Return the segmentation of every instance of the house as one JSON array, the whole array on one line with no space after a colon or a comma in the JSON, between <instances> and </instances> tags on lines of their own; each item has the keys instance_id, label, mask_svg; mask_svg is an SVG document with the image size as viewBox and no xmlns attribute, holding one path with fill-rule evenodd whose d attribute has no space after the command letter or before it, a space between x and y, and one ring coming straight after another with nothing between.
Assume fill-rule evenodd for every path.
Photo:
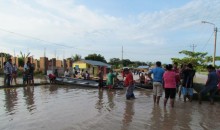
<instances>
[{"instance_id":1,"label":"house","mask_svg":"<svg viewBox=\"0 0 220 130\"><path fill-rule=\"evenodd\" d=\"M77 61L73 63L73 68L75 67L77 69L88 71L91 75L96 76L97 76L100 68L103 68L104 74L104 76L107 72L107 70L111 68L111 65L108 64L103 62L90 60L79 60L81 61Z\"/></svg>"}]
</instances>

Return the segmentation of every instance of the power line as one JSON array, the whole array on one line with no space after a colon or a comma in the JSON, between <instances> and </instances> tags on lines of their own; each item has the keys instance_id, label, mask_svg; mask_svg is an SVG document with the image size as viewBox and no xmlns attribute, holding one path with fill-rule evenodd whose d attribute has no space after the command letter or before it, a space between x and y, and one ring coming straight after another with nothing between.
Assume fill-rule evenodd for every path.
<instances>
[{"instance_id":1,"label":"power line","mask_svg":"<svg viewBox=\"0 0 220 130\"><path fill-rule=\"evenodd\" d=\"M215 32L213 32L208 40L205 44L202 49L203 52L204 50L211 39L214 33Z\"/></svg>"}]
</instances>

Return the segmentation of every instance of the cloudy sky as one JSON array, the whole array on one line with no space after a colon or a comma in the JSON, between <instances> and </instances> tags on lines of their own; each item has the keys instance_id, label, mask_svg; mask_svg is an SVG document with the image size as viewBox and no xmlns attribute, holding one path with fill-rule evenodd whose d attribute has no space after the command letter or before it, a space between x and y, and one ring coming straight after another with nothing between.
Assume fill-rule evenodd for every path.
<instances>
[{"instance_id":1,"label":"cloudy sky","mask_svg":"<svg viewBox=\"0 0 220 130\"><path fill-rule=\"evenodd\" d=\"M132 60L149 61L161 60L163 62L169 63L171 57L183 57L177 53L183 49L192 50L191 45L194 44L196 45L195 51L201 51L208 52L211 56L213 52L214 35L213 34L214 26L210 24L201 24L202 20L214 23L218 27L220 27L220 0L0 0L0 51L6 52L17 55L21 51L25 53L29 52L37 58L44 55L44 48L46 48L46 56L51 57L57 57L60 59L69 57L75 54L79 54L83 57L92 53L97 53L102 55L108 60L111 58L121 58L122 45L124 48L124 58ZM217 55L220 55L220 39L217 42Z\"/></svg>"}]
</instances>

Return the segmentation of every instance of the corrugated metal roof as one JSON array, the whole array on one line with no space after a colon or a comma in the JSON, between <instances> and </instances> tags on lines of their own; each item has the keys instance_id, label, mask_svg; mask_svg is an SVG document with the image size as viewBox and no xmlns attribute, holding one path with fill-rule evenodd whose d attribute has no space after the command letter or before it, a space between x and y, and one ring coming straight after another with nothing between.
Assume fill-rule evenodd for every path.
<instances>
[{"instance_id":1,"label":"corrugated metal roof","mask_svg":"<svg viewBox=\"0 0 220 130\"><path fill-rule=\"evenodd\" d=\"M108 64L103 62L90 60L80 60L87 63L88 64L90 64L94 66L105 66L109 68L111 68L111 65Z\"/></svg>"}]
</instances>

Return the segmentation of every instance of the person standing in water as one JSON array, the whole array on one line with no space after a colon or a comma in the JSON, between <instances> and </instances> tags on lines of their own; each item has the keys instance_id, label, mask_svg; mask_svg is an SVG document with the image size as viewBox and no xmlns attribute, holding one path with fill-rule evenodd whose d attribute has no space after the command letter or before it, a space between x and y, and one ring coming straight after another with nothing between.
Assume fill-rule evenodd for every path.
<instances>
[{"instance_id":1,"label":"person standing in water","mask_svg":"<svg viewBox=\"0 0 220 130\"><path fill-rule=\"evenodd\" d=\"M134 99L135 99L134 92L133 94L134 88L134 81L132 73L130 72L128 68L125 68L124 71L125 77L126 77L124 82L124 86L127 88L126 97L127 100Z\"/></svg>"},{"instance_id":2,"label":"person standing in water","mask_svg":"<svg viewBox=\"0 0 220 130\"><path fill-rule=\"evenodd\" d=\"M113 88L113 83L114 79L116 76L117 75L113 74L113 70L110 70L107 76L107 85L109 89L109 90Z\"/></svg>"},{"instance_id":3,"label":"person standing in water","mask_svg":"<svg viewBox=\"0 0 220 130\"><path fill-rule=\"evenodd\" d=\"M99 90L103 90L103 85L104 87L103 81L104 77L103 70L101 67L98 74L99 80Z\"/></svg>"},{"instance_id":4,"label":"person standing in water","mask_svg":"<svg viewBox=\"0 0 220 130\"><path fill-rule=\"evenodd\" d=\"M13 78L16 86L17 84L17 79L16 81L17 77L17 72L18 68L17 68L16 64L13 64L13 69L12 74L11 85L13 81Z\"/></svg>"},{"instance_id":5,"label":"person standing in water","mask_svg":"<svg viewBox=\"0 0 220 130\"><path fill-rule=\"evenodd\" d=\"M191 103L193 95L193 79L195 75L195 69L194 71L193 67L191 63L189 63L186 68L183 72L183 76L182 89L182 93L184 97L184 102L186 102L186 98L188 97Z\"/></svg>"},{"instance_id":6,"label":"person standing in water","mask_svg":"<svg viewBox=\"0 0 220 130\"><path fill-rule=\"evenodd\" d=\"M173 66L170 64L168 65L166 65L166 71L163 76L163 77L165 92L164 107L166 107L167 102L170 97L170 103L171 107L174 107L174 101L176 93L176 73L173 71L172 70Z\"/></svg>"},{"instance_id":7,"label":"person standing in water","mask_svg":"<svg viewBox=\"0 0 220 130\"><path fill-rule=\"evenodd\" d=\"M148 74L149 77L152 81L153 79L153 100L155 105L156 103L159 104L160 98L162 96L163 90L163 84L162 86L163 79L163 75L165 71L161 66L161 62L159 61L156 62L156 67L151 70L150 71ZM153 78L152 80L151 74L153 74Z\"/></svg>"},{"instance_id":8,"label":"person standing in water","mask_svg":"<svg viewBox=\"0 0 220 130\"><path fill-rule=\"evenodd\" d=\"M13 69L12 64L12 59L10 59L6 62L5 66L6 72L6 83L8 87L10 86L12 73Z\"/></svg>"}]
</instances>

